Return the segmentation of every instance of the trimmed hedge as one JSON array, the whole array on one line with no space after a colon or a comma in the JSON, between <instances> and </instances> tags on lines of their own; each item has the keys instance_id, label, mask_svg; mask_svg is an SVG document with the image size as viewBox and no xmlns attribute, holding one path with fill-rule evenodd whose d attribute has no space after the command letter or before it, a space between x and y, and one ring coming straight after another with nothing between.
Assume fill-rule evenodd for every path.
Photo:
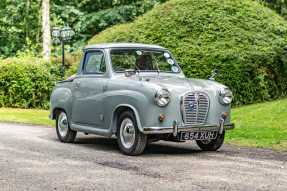
<instances>
[{"instance_id":1,"label":"trimmed hedge","mask_svg":"<svg viewBox=\"0 0 287 191\"><path fill-rule=\"evenodd\" d=\"M119 25L110 28L104 31L90 40L90 44L105 42L138 42L156 44L161 45L170 49L178 60L187 77L192 77L207 78L212 69L216 68L220 70L220 74L216 80L229 86L233 90L235 97L234 103L237 105L257 102L276 98L286 96L287 92L287 53L284 49L287 42L287 25L286 21L270 9L255 1L248 0L171 0L161 5L157 6L151 11L131 23Z\"/></svg>"},{"instance_id":2,"label":"trimmed hedge","mask_svg":"<svg viewBox=\"0 0 287 191\"><path fill-rule=\"evenodd\" d=\"M46 109L49 108L49 100L50 94L55 83L59 79L59 75L60 75L58 66L47 63L43 60L33 57L27 57L23 58L14 58L10 59L0 60L0 107L9 107L32 108L42 108Z\"/></svg>"}]
</instances>

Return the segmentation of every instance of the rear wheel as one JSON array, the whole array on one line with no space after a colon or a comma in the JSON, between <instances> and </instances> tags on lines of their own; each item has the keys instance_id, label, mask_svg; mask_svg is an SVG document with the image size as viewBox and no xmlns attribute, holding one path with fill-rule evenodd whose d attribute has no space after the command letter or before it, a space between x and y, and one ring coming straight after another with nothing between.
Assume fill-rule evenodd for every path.
<instances>
[{"instance_id":1,"label":"rear wheel","mask_svg":"<svg viewBox=\"0 0 287 191\"><path fill-rule=\"evenodd\" d=\"M220 135L218 135L216 139L210 140L198 140L196 141L197 145L202 149L200 150L207 151L215 151L219 149L223 144L224 143L225 131Z\"/></svg>"},{"instance_id":2,"label":"rear wheel","mask_svg":"<svg viewBox=\"0 0 287 191\"><path fill-rule=\"evenodd\" d=\"M65 112L63 111L61 111L57 113L56 120L56 130L58 138L61 142L70 143L74 142L77 132L71 129L70 128L68 118Z\"/></svg>"},{"instance_id":3,"label":"rear wheel","mask_svg":"<svg viewBox=\"0 0 287 191\"><path fill-rule=\"evenodd\" d=\"M146 146L147 142L147 136L140 132L137 126L137 125L134 114L130 111L125 111L119 116L117 126L117 140L119 148L121 152L127 155L140 155L144 150Z\"/></svg>"}]
</instances>

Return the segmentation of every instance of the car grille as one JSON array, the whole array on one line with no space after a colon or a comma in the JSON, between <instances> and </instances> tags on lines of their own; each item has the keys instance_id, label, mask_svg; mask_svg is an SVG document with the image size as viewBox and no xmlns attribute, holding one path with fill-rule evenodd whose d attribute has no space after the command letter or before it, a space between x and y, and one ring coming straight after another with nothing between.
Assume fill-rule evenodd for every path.
<instances>
[{"instance_id":1,"label":"car grille","mask_svg":"<svg viewBox=\"0 0 287 191\"><path fill-rule=\"evenodd\" d=\"M201 92L193 92L186 94L183 98L183 118L186 125L190 125L199 124L205 123L207 116L209 108L209 99L207 95L205 93Z\"/></svg>"}]
</instances>

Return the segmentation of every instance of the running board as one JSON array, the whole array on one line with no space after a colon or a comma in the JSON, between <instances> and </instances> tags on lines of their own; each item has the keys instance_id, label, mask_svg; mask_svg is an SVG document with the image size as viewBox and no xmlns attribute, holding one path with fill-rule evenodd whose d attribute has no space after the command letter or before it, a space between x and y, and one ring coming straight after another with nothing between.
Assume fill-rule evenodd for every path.
<instances>
[{"instance_id":1,"label":"running board","mask_svg":"<svg viewBox=\"0 0 287 191\"><path fill-rule=\"evenodd\" d=\"M75 131L78 131L86 133L100 135L104 136L108 136L108 137L112 136L112 133L108 130L110 129L102 129L94 127L86 126L73 123L71 123L71 129Z\"/></svg>"}]
</instances>

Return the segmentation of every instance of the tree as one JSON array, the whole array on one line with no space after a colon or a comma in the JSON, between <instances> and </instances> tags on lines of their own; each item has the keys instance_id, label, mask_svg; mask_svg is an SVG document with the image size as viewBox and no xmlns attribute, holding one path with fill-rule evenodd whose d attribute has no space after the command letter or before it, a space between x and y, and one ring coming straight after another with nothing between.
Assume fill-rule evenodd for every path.
<instances>
[{"instance_id":1,"label":"tree","mask_svg":"<svg viewBox=\"0 0 287 191\"><path fill-rule=\"evenodd\" d=\"M287 19L287 0L257 0L264 3L268 6L273 9L282 16L286 19Z\"/></svg>"},{"instance_id":2,"label":"tree","mask_svg":"<svg viewBox=\"0 0 287 191\"><path fill-rule=\"evenodd\" d=\"M43 53L43 57L48 60L50 59L51 49L50 50L51 42L50 25L50 1L48 0L42 0L42 41Z\"/></svg>"},{"instance_id":3,"label":"tree","mask_svg":"<svg viewBox=\"0 0 287 191\"><path fill-rule=\"evenodd\" d=\"M33 52L42 48L39 45L41 33L41 23L39 15L39 10L41 10L41 4L40 0L0 0L0 53L0 57L4 57L15 56L18 52L28 50Z\"/></svg>"},{"instance_id":4,"label":"tree","mask_svg":"<svg viewBox=\"0 0 287 191\"><path fill-rule=\"evenodd\" d=\"M92 36L113 25L132 21L138 16L153 8L153 6L167 0L68 0L0 0L0 57L4 58L14 56L21 52L26 51L38 55L43 51L43 56L48 59L50 55L50 45L51 41L50 32L50 26L62 26L67 25L74 29L76 33L73 39L73 46L70 50L72 51L82 46Z\"/></svg>"}]
</instances>

